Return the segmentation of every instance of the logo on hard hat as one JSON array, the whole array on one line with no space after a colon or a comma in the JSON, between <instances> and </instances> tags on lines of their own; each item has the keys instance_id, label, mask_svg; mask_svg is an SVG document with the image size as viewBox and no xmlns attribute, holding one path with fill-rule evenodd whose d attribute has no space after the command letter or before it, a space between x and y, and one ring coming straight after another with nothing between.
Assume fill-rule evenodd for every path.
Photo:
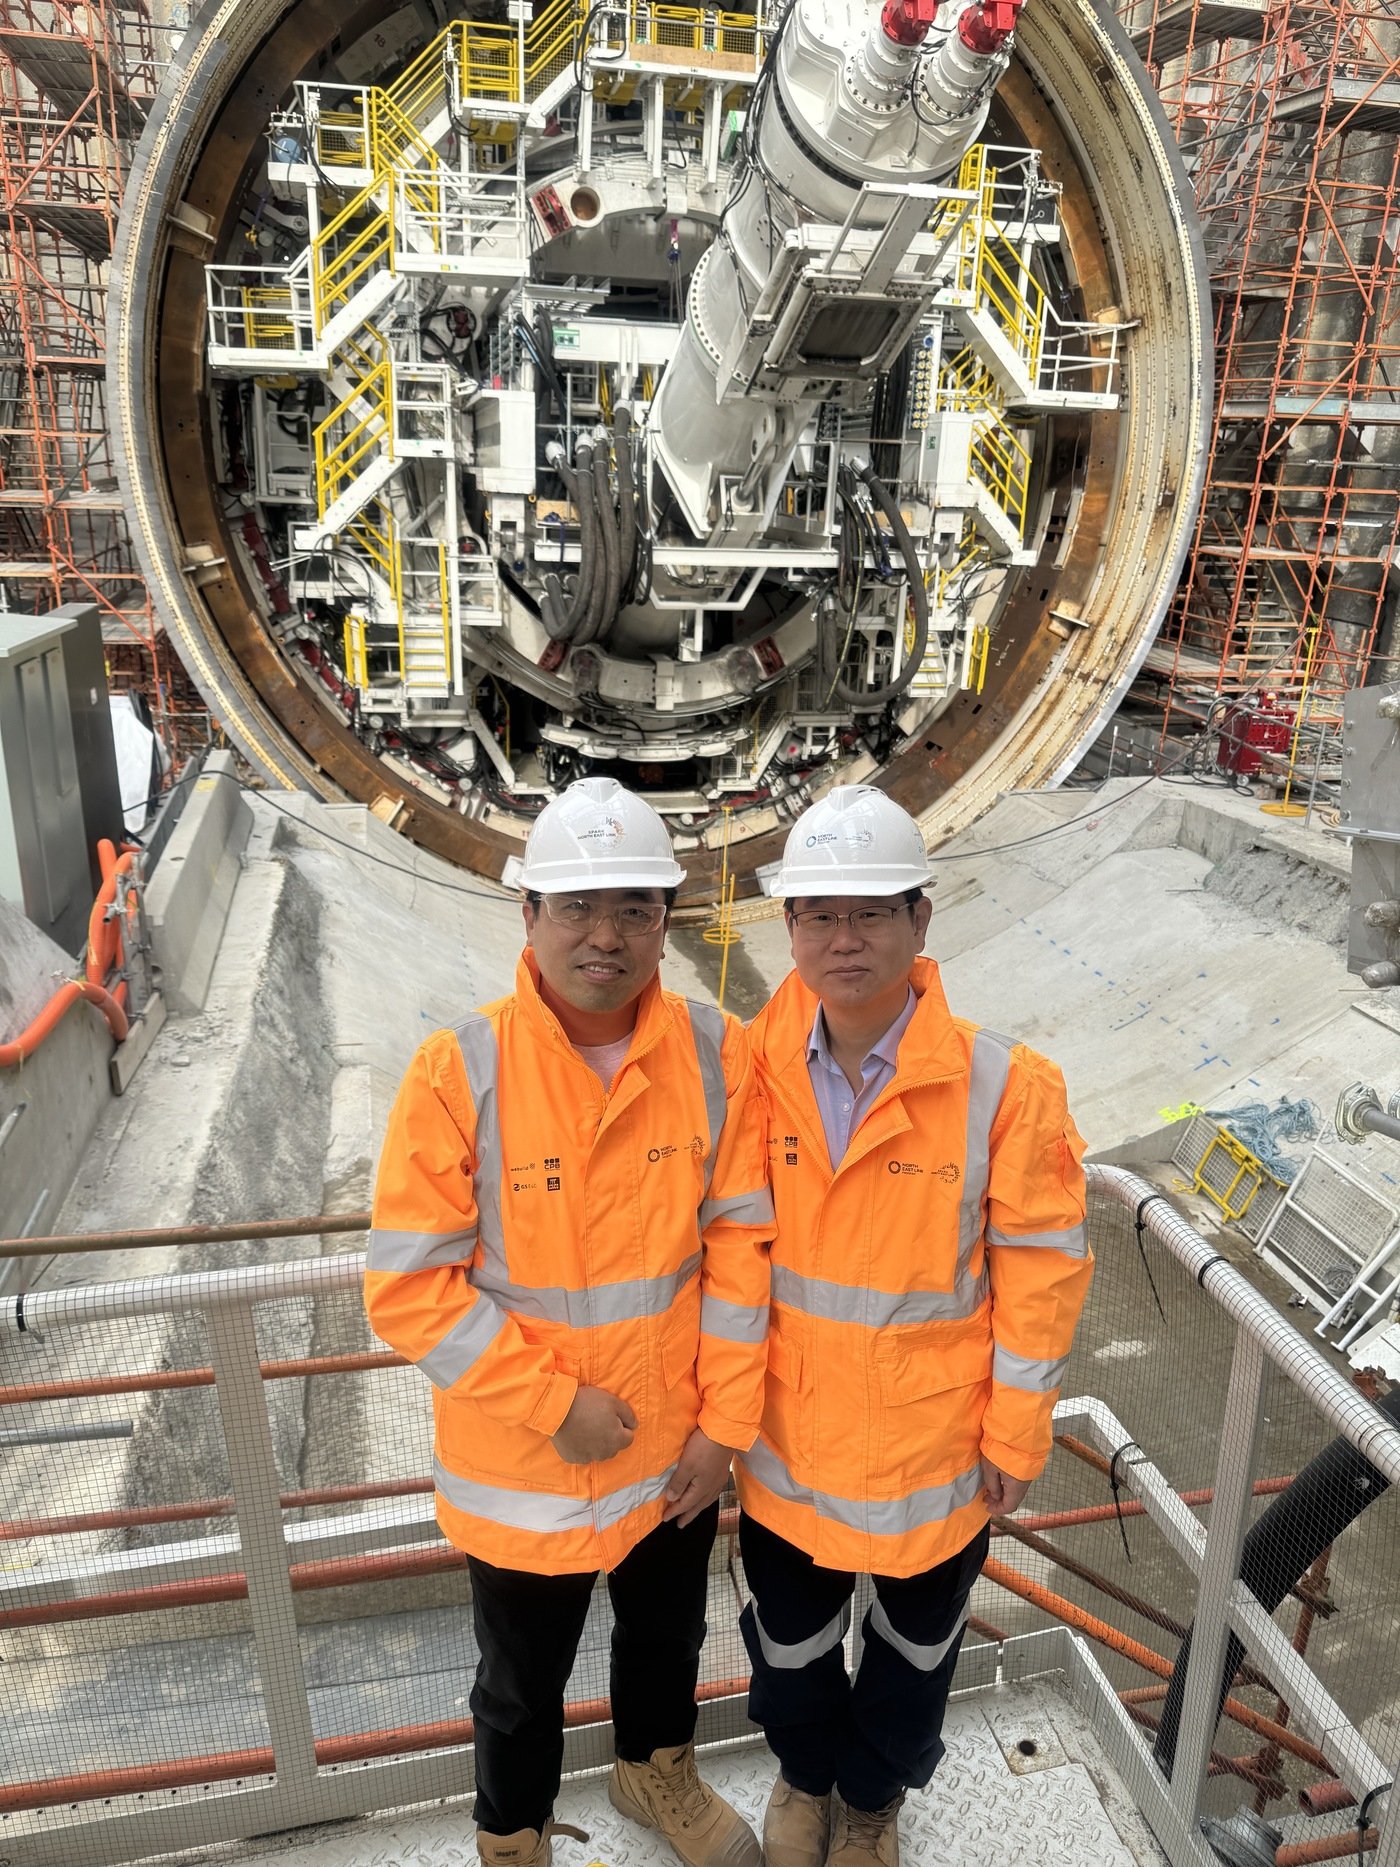
<instances>
[{"instance_id":1,"label":"logo on hard hat","mask_svg":"<svg viewBox=\"0 0 1400 1867\"><path fill-rule=\"evenodd\" d=\"M838 839L834 831L824 833L813 833L807 837L805 846L810 849L816 847L835 843Z\"/></svg>"},{"instance_id":2,"label":"logo on hard hat","mask_svg":"<svg viewBox=\"0 0 1400 1867\"><path fill-rule=\"evenodd\" d=\"M850 846L857 848L865 848L871 846L875 840L873 831L864 827L851 826L848 830L846 839Z\"/></svg>"},{"instance_id":3,"label":"logo on hard hat","mask_svg":"<svg viewBox=\"0 0 1400 1867\"><path fill-rule=\"evenodd\" d=\"M578 832L578 841L583 842L592 840L612 845L621 840L624 833L624 827L620 820L614 817L607 817L592 828Z\"/></svg>"}]
</instances>

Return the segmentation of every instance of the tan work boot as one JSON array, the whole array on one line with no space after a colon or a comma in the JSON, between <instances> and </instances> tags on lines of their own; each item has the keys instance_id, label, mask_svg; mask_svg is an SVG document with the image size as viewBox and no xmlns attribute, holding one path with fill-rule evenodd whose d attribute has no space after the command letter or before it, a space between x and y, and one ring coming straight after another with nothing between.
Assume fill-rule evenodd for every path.
<instances>
[{"instance_id":1,"label":"tan work boot","mask_svg":"<svg viewBox=\"0 0 1400 1867\"><path fill-rule=\"evenodd\" d=\"M864 1811L849 1807L839 1796L835 1799L830 1846L827 1858L827 1867L872 1867L872 1862L878 1862L880 1867L899 1867L898 1817L904 1798L902 1794L884 1808L876 1811Z\"/></svg>"},{"instance_id":2,"label":"tan work boot","mask_svg":"<svg viewBox=\"0 0 1400 1867\"><path fill-rule=\"evenodd\" d=\"M505 1836L499 1836L477 1829L476 1838L478 1853L482 1867L551 1867L551 1839L554 1834L566 1834L580 1841L587 1841L590 1837L583 1831L573 1825L549 1821L540 1833L530 1828Z\"/></svg>"},{"instance_id":3,"label":"tan work boot","mask_svg":"<svg viewBox=\"0 0 1400 1867\"><path fill-rule=\"evenodd\" d=\"M609 1783L609 1799L619 1812L644 1827L660 1831L687 1867L761 1867L759 1840L736 1810L698 1777L693 1743L655 1751L647 1764L616 1760Z\"/></svg>"},{"instance_id":4,"label":"tan work boot","mask_svg":"<svg viewBox=\"0 0 1400 1867\"><path fill-rule=\"evenodd\" d=\"M814 1796L791 1785L780 1773L775 1782L765 1813L762 1842L764 1867L825 1867L830 1839L832 1795Z\"/></svg>"}]
</instances>

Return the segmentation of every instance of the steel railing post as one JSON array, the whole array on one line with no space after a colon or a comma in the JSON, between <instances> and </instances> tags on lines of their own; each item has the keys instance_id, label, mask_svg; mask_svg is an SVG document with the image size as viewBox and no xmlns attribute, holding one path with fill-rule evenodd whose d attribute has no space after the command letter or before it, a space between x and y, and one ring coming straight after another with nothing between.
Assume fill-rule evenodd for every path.
<instances>
[{"instance_id":1,"label":"steel railing post","mask_svg":"<svg viewBox=\"0 0 1400 1867\"><path fill-rule=\"evenodd\" d=\"M269 1730L278 1776L285 1783L314 1784L317 1772L314 1739L294 1606L280 1500L281 1486L270 1425L251 1304L213 1304L204 1311L219 1408L227 1450L252 1625Z\"/></svg>"},{"instance_id":2,"label":"steel railing post","mask_svg":"<svg viewBox=\"0 0 1400 1867\"><path fill-rule=\"evenodd\" d=\"M1195 1826L1217 1722L1233 1597L1244 1585L1239 1581L1242 1547L1251 1508L1265 1360L1260 1342L1244 1328L1238 1328L1221 1430L1221 1439L1208 1532L1201 1566L1188 1669L1172 1775L1171 1796L1184 1822Z\"/></svg>"}]
</instances>

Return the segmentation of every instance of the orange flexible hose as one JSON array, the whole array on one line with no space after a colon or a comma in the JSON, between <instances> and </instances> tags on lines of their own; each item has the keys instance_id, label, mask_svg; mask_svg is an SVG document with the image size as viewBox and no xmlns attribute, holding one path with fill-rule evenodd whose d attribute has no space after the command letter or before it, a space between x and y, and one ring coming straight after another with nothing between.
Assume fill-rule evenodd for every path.
<instances>
[{"instance_id":1,"label":"orange flexible hose","mask_svg":"<svg viewBox=\"0 0 1400 1867\"><path fill-rule=\"evenodd\" d=\"M20 1065L32 1055L57 1026L71 1007L84 998L101 1011L116 1042L121 1042L128 1035L129 1023L121 1004L102 986L85 979L66 982L18 1038L0 1044L0 1069Z\"/></svg>"}]
</instances>

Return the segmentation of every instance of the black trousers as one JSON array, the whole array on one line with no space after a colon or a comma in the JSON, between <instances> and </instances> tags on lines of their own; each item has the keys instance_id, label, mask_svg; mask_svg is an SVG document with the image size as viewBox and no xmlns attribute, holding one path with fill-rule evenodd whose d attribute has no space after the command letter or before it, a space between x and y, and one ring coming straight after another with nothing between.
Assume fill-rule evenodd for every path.
<instances>
[{"instance_id":1,"label":"black trousers","mask_svg":"<svg viewBox=\"0 0 1400 1867\"><path fill-rule=\"evenodd\" d=\"M751 1598L740 1620L752 1665L748 1716L761 1726L789 1784L811 1795L824 1795L835 1787L848 1806L867 1811L883 1809L904 1790L928 1783L944 1753L940 1730L965 1623L968 1597L989 1549L987 1527L951 1559L913 1578L872 1577L877 1595L863 1622L864 1647L854 1683L847 1675L842 1642L850 1620L855 1575L818 1566L807 1554L744 1514L740 1522L740 1546Z\"/></svg>"},{"instance_id":2,"label":"black trousers","mask_svg":"<svg viewBox=\"0 0 1400 1867\"><path fill-rule=\"evenodd\" d=\"M552 1813L562 1770L564 1692L574 1663L596 1577L590 1573L551 1576L501 1568L469 1556L474 1622L480 1658L470 1701L475 1724L476 1824L489 1833L506 1836L527 1828L540 1831ZM610 1690L617 1756L645 1763L656 1749L689 1743L696 1727L695 1687L705 1631L708 1563L718 1524L717 1502L688 1525L662 1524L641 1541L606 1579L614 1614L610 1667Z\"/></svg>"}]
</instances>

